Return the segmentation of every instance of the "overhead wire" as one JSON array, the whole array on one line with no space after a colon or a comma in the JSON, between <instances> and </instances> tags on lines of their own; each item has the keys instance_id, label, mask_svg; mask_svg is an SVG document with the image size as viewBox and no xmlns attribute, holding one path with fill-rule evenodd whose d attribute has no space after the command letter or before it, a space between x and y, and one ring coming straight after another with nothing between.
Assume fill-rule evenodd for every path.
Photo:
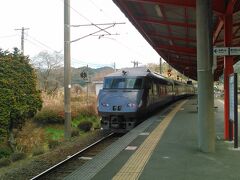
<instances>
[{"instance_id":1,"label":"overhead wire","mask_svg":"<svg viewBox=\"0 0 240 180\"><path fill-rule=\"evenodd\" d=\"M134 50L125 44L126 43L120 42L120 41L113 38L107 38L115 41L116 41L116 42L125 48L129 50L133 53L134 53L139 56L139 55L142 56L146 56L144 55L138 51ZM92 25L96 26L97 27L101 30L103 29L100 28L95 24L88 18L82 14L70 5L69 7L76 13L81 17L85 19L87 21ZM107 18L112 19L104 10L104 9L98 6L93 0L89 0L89 2L93 4L93 6L106 16ZM81 25L71 25L71 27L79 27L83 25ZM83 39L81 38L83 37L79 38L75 40L73 40L73 42L77 41L81 39ZM108 37L103 37L105 38L106 38ZM65 0L60 0L63 1ZM90 35L85 35L88 36ZM102 37L104 36L100 36Z\"/></svg>"},{"instance_id":2,"label":"overhead wire","mask_svg":"<svg viewBox=\"0 0 240 180\"><path fill-rule=\"evenodd\" d=\"M68 5L73 11L83 18L87 21L91 23L92 25L105 32L109 34L111 34L109 32L103 29L94 23L86 17L80 13L74 8L72 6ZM63 0L63 4L64 2L64 0Z\"/></svg>"},{"instance_id":3,"label":"overhead wire","mask_svg":"<svg viewBox=\"0 0 240 180\"><path fill-rule=\"evenodd\" d=\"M105 17L110 19L114 21L112 22L115 22L109 14L104 11L104 9L103 9L96 4L93 0L89 0L89 2L93 4L93 6L96 6L94 7L100 11L100 12L104 14Z\"/></svg>"},{"instance_id":4,"label":"overhead wire","mask_svg":"<svg viewBox=\"0 0 240 180\"><path fill-rule=\"evenodd\" d=\"M134 50L128 46L124 43L114 38L105 37L103 38L107 38L117 42L119 44L125 48L133 52L138 55L142 56L146 56L144 55L140 52L136 50ZM105 15L105 17L110 18L108 19L112 19L112 17L107 14L104 10L104 9L97 5L93 0L89 0L89 2L91 2L95 8L99 10L99 11Z\"/></svg>"},{"instance_id":5,"label":"overhead wire","mask_svg":"<svg viewBox=\"0 0 240 180\"><path fill-rule=\"evenodd\" d=\"M44 43L32 36L28 34L28 38L29 37L33 40L35 41L28 40L30 39L24 39L26 40L32 44L38 47L44 46L42 47L44 47L49 50L54 51L52 52L57 52L57 53L62 51L63 50L58 51L50 47ZM88 65L97 67L101 67L108 66L112 67L112 64L101 64L91 63L76 59L77 58L71 58L72 62L79 65ZM35 42L36 42L42 46L37 45Z\"/></svg>"},{"instance_id":6,"label":"overhead wire","mask_svg":"<svg viewBox=\"0 0 240 180\"><path fill-rule=\"evenodd\" d=\"M17 34L14 34L10 35L0 36L0 39L4 38L8 38L17 36Z\"/></svg>"},{"instance_id":7,"label":"overhead wire","mask_svg":"<svg viewBox=\"0 0 240 180\"><path fill-rule=\"evenodd\" d=\"M118 43L119 44L132 52L133 52L138 55L145 56L139 52L135 50L134 50L128 46L124 43L118 40L113 38L110 38L102 36L101 37L110 39ZM99 25L94 24L91 20L82 14L74 8L70 6L71 9L76 13L87 21L91 24L95 26L101 30L104 30L101 28L97 26ZM29 35L28 36L30 37L39 44L40 44L44 47L51 50L52 51L58 52L44 43ZM89 0L94 6L97 9L106 16L106 17L111 19L110 16L108 16L104 10L105 9L100 8L96 3L91 0ZM81 64L83 63L84 64L100 65L102 64L95 64L81 61L83 62L81 63L77 63L78 59L77 61L75 58L74 63ZM65 0L60 0L63 1ZM110 64L105 64L108 65ZM32 41L31 43L33 43ZM77 28L77 25L76 26Z\"/></svg>"},{"instance_id":8,"label":"overhead wire","mask_svg":"<svg viewBox=\"0 0 240 180\"><path fill-rule=\"evenodd\" d=\"M35 41L40 44L44 47L51 50L52 51L56 51L57 53L57 51L44 43L40 41L34 37L28 34L27 35L26 33L27 37L29 37Z\"/></svg>"}]
</instances>

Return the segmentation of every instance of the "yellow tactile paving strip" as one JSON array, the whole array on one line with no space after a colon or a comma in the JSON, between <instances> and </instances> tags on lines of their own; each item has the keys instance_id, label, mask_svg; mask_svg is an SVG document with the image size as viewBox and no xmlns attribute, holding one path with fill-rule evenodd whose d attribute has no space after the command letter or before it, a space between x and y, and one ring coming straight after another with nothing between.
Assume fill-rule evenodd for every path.
<instances>
[{"instance_id":1,"label":"yellow tactile paving strip","mask_svg":"<svg viewBox=\"0 0 240 180\"><path fill-rule=\"evenodd\" d=\"M126 179L130 180L134 180L139 178L144 168L157 144L158 143L169 124L175 115L186 102L188 100L185 100L177 105L163 120L154 130L143 143L137 150L129 159L126 163L120 170L113 178L113 180L126 180Z\"/></svg>"}]
</instances>

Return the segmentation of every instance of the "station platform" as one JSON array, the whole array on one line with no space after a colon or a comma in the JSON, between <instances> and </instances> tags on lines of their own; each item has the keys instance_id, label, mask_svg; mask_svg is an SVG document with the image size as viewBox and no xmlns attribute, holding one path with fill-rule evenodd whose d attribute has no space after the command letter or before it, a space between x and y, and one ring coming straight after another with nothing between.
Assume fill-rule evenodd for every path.
<instances>
[{"instance_id":1,"label":"station platform","mask_svg":"<svg viewBox=\"0 0 240 180\"><path fill-rule=\"evenodd\" d=\"M233 142L224 141L223 136L224 123L223 102L219 100L215 100L216 140L216 153L203 153L198 149L197 132L197 100L195 96L186 100L181 100L167 107L157 114L143 122L134 129L120 138L106 149L91 160L90 160L77 170L64 179L83 179L106 180L110 179L119 180L139 179L144 180L216 180L240 180L240 151L233 148Z\"/></svg>"}]
</instances>

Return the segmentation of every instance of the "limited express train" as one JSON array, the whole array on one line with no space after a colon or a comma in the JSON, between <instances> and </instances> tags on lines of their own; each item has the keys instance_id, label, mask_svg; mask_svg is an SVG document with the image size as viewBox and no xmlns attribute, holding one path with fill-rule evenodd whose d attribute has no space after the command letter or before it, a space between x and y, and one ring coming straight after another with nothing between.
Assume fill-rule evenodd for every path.
<instances>
[{"instance_id":1,"label":"limited express train","mask_svg":"<svg viewBox=\"0 0 240 180\"><path fill-rule=\"evenodd\" d=\"M194 88L192 84L183 83L169 79L157 74L152 72L146 68L126 68L117 72L110 74L104 78L103 89L100 90L98 97L98 112L101 117L101 125L103 129L116 131L123 132L130 130L142 121L143 117L150 112L155 110L158 108L178 99L194 94L195 92Z\"/></svg>"}]
</instances>

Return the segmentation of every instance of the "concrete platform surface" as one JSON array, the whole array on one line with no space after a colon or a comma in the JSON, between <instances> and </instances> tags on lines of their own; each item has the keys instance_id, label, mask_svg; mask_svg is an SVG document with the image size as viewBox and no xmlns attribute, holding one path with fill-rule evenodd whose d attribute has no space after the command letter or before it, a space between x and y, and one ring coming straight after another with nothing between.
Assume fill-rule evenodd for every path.
<instances>
[{"instance_id":1,"label":"concrete platform surface","mask_svg":"<svg viewBox=\"0 0 240 180\"><path fill-rule=\"evenodd\" d=\"M65 179L96 179L94 180L119 179L164 180L240 180L240 150L233 148L233 143L224 141L223 138L223 102L216 100L215 103L216 139L216 153L203 153L198 149L197 134L197 105L196 98L191 98L186 101L180 101L170 106L166 109L153 117L145 123L146 127L142 125L141 130L135 130L135 137L131 135L132 141L122 147L118 153L102 167L91 176L84 178L79 172L87 170L82 168ZM127 140L128 133L124 136ZM90 162L94 164L94 159ZM115 144L121 143L121 140ZM108 148L105 153L108 153Z\"/></svg>"}]
</instances>

